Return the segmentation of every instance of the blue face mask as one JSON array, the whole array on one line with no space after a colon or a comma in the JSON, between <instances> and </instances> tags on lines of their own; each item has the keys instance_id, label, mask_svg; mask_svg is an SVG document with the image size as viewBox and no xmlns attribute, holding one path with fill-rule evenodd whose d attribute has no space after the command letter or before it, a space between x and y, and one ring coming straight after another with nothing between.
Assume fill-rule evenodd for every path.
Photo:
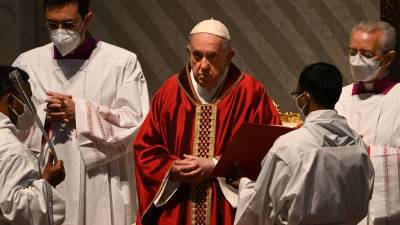
<instances>
[{"instance_id":1,"label":"blue face mask","mask_svg":"<svg viewBox=\"0 0 400 225\"><path fill-rule=\"evenodd\" d=\"M24 130L28 129L33 126L33 125L35 122L34 117L28 107L20 100L15 96L13 95L10 96L14 98L14 99L24 107L24 110L22 114L19 114L15 109L10 106L9 107L10 111L14 114L15 121L15 125L18 130Z\"/></svg>"},{"instance_id":2,"label":"blue face mask","mask_svg":"<svg viewBox=\"0 0 400 225\"><path fill-rule=\"evenodd\" d=\"M295 102L296 102L296 106L301 116L302 120L304 120L306 116L304 112L304 110L309 104L309 99L310 97L308 93L304 91L303 93L296 97ZM299 106L298 99L300 99L303 95L307 95L307 103L302 107Z\"/></svg>"}]
</instances>

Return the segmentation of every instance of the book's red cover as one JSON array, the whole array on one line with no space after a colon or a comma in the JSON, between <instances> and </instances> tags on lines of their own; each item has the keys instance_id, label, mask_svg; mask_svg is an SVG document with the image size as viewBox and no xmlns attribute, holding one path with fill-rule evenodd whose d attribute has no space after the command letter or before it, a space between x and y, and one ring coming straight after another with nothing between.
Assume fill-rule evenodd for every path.
<instances>
[{"instance_id":1,"label":"book's red cover","mask_svg":"<svg viewBox=\"0 0 400 225\"><path fill-rule=\"evenodd\" d=\"M252 180L256 180L261 168L261 162L277 138L284 134L294 130L294 128L292 128L276 125L263 125L251 123L243 123L243 125L239 128L232 141L227 147L214 169L212 173L213 176L222 177L234 177L235 169L235 161L237 163L243 173Z\"/></svg>"}]
</instances>

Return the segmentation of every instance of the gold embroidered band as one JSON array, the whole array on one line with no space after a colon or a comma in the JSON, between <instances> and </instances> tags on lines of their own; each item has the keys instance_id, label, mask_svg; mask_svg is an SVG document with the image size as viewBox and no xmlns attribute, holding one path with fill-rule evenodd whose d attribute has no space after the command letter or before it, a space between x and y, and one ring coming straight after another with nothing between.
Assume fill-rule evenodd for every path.
<instances>
[{"instance_id":1,"label":"gold embroidered band","mask_svg":"<svg viewBox=\"0 0 400 225\"><path fill-rule=\"evenodd\" d=\"M217 106L212 104L208 104L206 105L200 105L196 107L196 112L194 137L193 150L193 155L200 157L208 158L212 158L214 154L215 133L216 123ZM211 199L212 195L211 190L211 180L207 179L196 185L192 185L191 190L191 216L190 220L192 225L210 225Z\"/></svg>"}]
</instances>

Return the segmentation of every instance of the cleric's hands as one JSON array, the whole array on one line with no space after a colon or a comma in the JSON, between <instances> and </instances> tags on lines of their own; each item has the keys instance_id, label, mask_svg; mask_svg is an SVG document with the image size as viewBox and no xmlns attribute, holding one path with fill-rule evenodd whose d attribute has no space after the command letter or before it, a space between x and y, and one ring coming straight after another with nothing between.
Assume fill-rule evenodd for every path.
<instances>
[{"instance_id":1,"label":"cleric's hands","mask_svg":"<svg viewBox=\"0 0 400 225\"><path fill-rule=\"evenodd\" d=\"M240 182L241 178L246 177L245 173L242 170L237 162L235 162L234 172L234 176L233 177L229 177L225 178L225 182L230 185L236 189L240 188L239 187Z\"/></svg>"},{"instance_id":2,"label":"cleric's hands","mask_svg":"<svg viewBox=\"0 0 400 225\"><path fill-rule=\"evenodd\" d=\"M184 159L175 161L171 169L170 175L170 179L186 183L190 183L193 184L198 183L204 179L209 178L215 166L215 165L212 159L193 156L194 155L184 155Z\"/></svg>"},{"instance_id":3,"label":"cleric's hands","mask_svg":"<svg viewBox=\"0 0 400 225\"><path fill-rule=\"evenodd\" d=\"M61 121L66 123L70 123L74 121L75 119L75 103L71 95L65 95L60 93L54 92L50 92L50 90L47 94L48 98L46 99L47 105L46 109L44 110L47 112L46 119L48 119L52 121Z\"/></svg>"},{"instance_id":4,"label":"cleric's hands","mask_svg":"<svg viewBox=\"0 0 400 225\"><path fill-rule=\"evenodd\" d=\"M45 167L43 171L42 178L43 179L47 180L54 188L65 179L65 173L63 163L63 161L61 160L56 161L55 164L53 164L54 158L53 154L50 150L49 153L49 157Z\"/></svg>"}]
</instances>

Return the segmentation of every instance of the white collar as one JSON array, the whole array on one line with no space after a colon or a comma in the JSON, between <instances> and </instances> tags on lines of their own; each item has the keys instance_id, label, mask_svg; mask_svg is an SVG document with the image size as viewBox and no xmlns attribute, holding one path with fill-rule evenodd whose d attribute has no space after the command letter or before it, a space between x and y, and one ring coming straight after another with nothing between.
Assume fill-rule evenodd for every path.
<instances>
[{"instance_id":1,"label":"white collar","mask_svg":"<svg viewBox=\"0 0 400 225\"><path fill-rule=\"evenodd\" d=\"M306 118L305 121L306 122L314 121L319 120L324 120L337 119L338 117L338 113L335 111L337 110L324 109L326 110L317 110L309 113Z\"/></svg>"},{"instance_id":2,"label":"white collar","mask_svg":"<svg viewBox=\"0 0 400 225\"><path fill-rule=\"evenodd\" d=\"M194 77L193 70L190 71L191 82L193 86L195 94L198 97L202 104L209 104L215 96L215 95L226 78L229 66L225 69L225 70L223 74L218 80L217 85L209 90L207 90L199 85L195 79Z\"/></svg>"},{"instance_id":3,"label":"white collar","mask_svg":"<svg viewBox=\"0 0 400 225\"><path fill-rule=\"evenodd\" d=\"M14 125L11 121L7 116L0 112L0 128L8 128L12 130L14 134L17 132L17 131Z\"/></svg>"}]
</instances>

